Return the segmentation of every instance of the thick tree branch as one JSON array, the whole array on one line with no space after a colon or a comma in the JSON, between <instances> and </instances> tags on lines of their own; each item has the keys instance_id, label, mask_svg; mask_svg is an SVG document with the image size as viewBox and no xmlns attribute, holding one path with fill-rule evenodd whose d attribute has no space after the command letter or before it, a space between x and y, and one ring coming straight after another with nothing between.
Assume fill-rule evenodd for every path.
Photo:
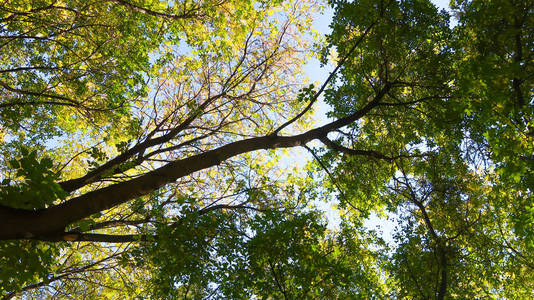
<instances>
[{"instance_id":1,"label":"thick tree branch","mask_svg":"<svg viewBox=\"0 0 534 300\"><path fill-rule=\"evenodd\" d=\"M90 216L95 213L103 211L147 194L178 179L196 172L219 164L228 159L244 153L266 149L287 148L305 145L309 141L326 136L329 132L350 124L364 116L375 107L388 91L391 85L386 85L373 100L359 110L350 115L325 125L298 135L290 136L278 136L270 135L237 141L218 148L183 159L175 161L136 178L92 191L55 206L38 210L22 210L5 207L0 207L0 219L4 220L4 226L0 227L0 239L43 238L47 236L56 236L62 233L67 225Z\"/></svg>"},{"instance_id":2,"label":"thick tree branch","mask_svg":"<svg viewBox=\"0 0 534 300\"><path fill-rule=\"evenodd\" d=\"M147 149L153 146L165 143L169 141L178 134L189 126L207 106L224 95L220 94L210 98L203 102L198 108L195 113L192 114L180 124L165 134L156 138L147 139L124 152L83 176L78 178L65 181L60 183L61 187L67 192L70 193L86 185L94 182L101 178L102 175L107 172L116 168L127 161L131 158L139 153L143 153Z\"/></svg>"}]
</instances>

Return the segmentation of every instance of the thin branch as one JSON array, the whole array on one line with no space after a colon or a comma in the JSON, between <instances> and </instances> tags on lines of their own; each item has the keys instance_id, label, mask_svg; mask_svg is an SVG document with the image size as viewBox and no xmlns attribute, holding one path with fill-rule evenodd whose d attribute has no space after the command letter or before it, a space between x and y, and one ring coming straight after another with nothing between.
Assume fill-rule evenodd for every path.
<instances>
[{"instance_id":1,"label":"thin branch","mask_svg":"<svg viewBox=\"0 0 534 300\"><path fill-rule=\"evenodd\" d=\"M106 221L94 224L92 224L89 228L85 230L81 230L81 228L75 228L70 231L72 232L79 232L90 231L99 229L103 229L112 227L125 226L134 226L143 224L151 222L152 221L148 218L144 218L146 219L136 220L114 220Z\"/></svg>"},{"instance_id":2,"label":"thin branch","mask_svg":"<svg viewBox=\"0 0 534 300\"><path fill-rule=\"evenodd\" d=\"M326 87L332 80L339 70L344 64L349 57L350 57L370 31L372 27L377 23L373 22L358 39L356 42L343 58L339 61L336 67L330 74L318 91L314 95L305 109L298 114L294 117L283 124L275 130L272 134L276 135L283 129L293 123L300 118L306 113L310 110L313 105L318 99L321 94L322 94Z\"/></svg>"},{"instance_id":3,"label":"thin branch","mask_svg":"<svg viewBox=\"0 0 534 300\"><path fill-rule=\"evenodd\" d=\"M342 146L332 141L325 136L320 138L321 142L333 150L341 152L349 155L366 156L371 157L377 159L385 160L390 162L397 159L402 158L427 157L431 155L431 153L426 153L418 155L407 155L387 156L377 151L371 150L365 150L353 149Z\"/></svg>"},{"instance_id":4,"label":"thin branch","mask_svg":"<svg viewBox=\"0 0 534 300\"><path fill-rule=\"evenodd\" d=\"M271 260L269 258L268 262L269 262L270 269L272 273L275 280L275 282L278 288L284 296L284 299L289 299L287 294L285 290L282 286L278 278L273 264Z\"/></svg>"},{"instance_id":5,"label":"thin branch","mask_svg":"<svg viewBox=\"0 0 534 300\"><path fill-rule=\"evenodd\" d=\"M343 191L328 168L324 164L315 152L310 148L306 145L302 146L311 154L321 167L327 174L334 185L335 186L342 197L345 198L344 192Z\"/></svg>"},{"instance_id":6,"label":"thin branch","mask_svg":"<svg viewBox=\"0 0 534 300\"><path fill-rule=\"evenodd\" d=\"M202 16L201 14L194 12L197 11L201 8L200 7L192 8L188 11L184 11L183 13L178 15L155 11L150 9L139 6L123 0L111 0L111 1L124 6L135 12L146 14L157 17L161 17L167 19L177 20L188 19Z\"/></svg>"}]
</instances>

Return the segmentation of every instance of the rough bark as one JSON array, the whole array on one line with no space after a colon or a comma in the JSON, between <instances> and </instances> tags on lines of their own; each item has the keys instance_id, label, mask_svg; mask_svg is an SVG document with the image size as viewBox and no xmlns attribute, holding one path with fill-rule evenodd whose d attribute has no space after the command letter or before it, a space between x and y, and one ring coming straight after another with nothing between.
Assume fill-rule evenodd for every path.
<instances>
[{"instance_id":1,"label":"rough bark","mask_svg":"<svg viewBox=\"0 0 534 300\"><path fill-rule=\"evenodd\" d=\"M373 100L359 110L352 114L323 126L298 135L290 136L284 136L270 135L237 141L203 153L169 163L164 166L131 180L115 184L78 196L58 205L43 209L31 211L0 206L0 218L4 221L0 229L0 240L38 238L44 239L64 234L65 227L74 222L90 216L95 213L103 211L149 193L180 178L201 170L217 165L228 159L244 153L265 149L286 148L304 145L312 140L324 137L330 132L344 126L348 125L364 116L375 107L392 86L386 85L376 96Z\"/></svg>"}]
</instances>

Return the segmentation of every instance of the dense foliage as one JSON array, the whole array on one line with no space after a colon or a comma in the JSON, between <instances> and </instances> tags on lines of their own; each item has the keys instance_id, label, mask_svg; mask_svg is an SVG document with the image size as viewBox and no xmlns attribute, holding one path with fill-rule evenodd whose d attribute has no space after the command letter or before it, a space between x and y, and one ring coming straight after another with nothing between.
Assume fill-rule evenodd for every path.
<instances>
[{"instance_id":1,"label":"dense foliage","mask_svg":"<svg viewBox=\"0 0 534 300\"><path fill-rule=\"evenodd\" d=\"M0 3L0 283L0 297L91 299L229 299L380 299L384 298L457 299L501 298L528 299L534 297L534 17L533 0L451 1L451 12L439 11L427 0L293 1L209 0L196 1L125 0L13 0ZM313 55L336 67L326 81L317 87L306 82L302 67ZM330 33L322 38L311 28L312 20L328 4L334 12ZM310 122L321 97L330 110L327 125L313 127ZM310 154L305 167L294 166L292 159L303 152L290 151L290 157L276 149L301 147ZM387 227L383 233L368 224L372 222Z\"/></svg>"}]
</instances>

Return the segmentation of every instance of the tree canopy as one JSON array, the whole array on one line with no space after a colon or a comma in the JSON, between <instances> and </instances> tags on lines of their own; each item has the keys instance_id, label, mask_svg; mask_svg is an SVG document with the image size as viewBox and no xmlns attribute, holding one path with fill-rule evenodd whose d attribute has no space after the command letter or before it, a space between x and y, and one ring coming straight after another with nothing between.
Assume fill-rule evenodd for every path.
<instances>
[{"instance_id":1,"label":"tree canopy","mask_svg":"<svg viewBox=\"0 0 534 300\"><path fill-rule=\"evenodd\" d=\"M83 299L400 299L531 299L534 292L534 0L452 0L450 12L439 10L428 0L293 1L215 0L188 1L138 0L11 0L0 3L0 298ZM308 83L303 67L313 56L334 69L320 85ZM331 32L323 37L312 28L313 19L328 5L333 12ZM313 113L322 104L330 110L325 125L313 125ZM369 220L391 226L382 233L369 225Z\"/></svg>"}]
</instances>

